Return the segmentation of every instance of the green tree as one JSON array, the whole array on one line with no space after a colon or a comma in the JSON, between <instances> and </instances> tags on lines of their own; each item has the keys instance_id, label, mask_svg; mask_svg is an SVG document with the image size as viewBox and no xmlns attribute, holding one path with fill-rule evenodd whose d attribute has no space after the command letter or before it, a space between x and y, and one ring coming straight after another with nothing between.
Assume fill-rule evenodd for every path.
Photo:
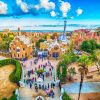
<instances>
[{"instance_id":1,"label":"green tree","mask_svg":"<svg viewBox=\"0 0 100 100\"><path fill-rule=\"evenodd\" d=\"M97 49L97 44L95 40L85 40L84 42L83 40L82 46L81 44L80 49L86 52L91 53L95 50Z\"/></svg>"},{"instance_id":2,"label":"green tree","mask_svg":"<svg viewBox=\"0 0 100 100\"><path fill-rule=\"evenodd\" d=\"M80 58L78 59L78 63L80 67L79 70L81 77L80 85L79 89L79 93L78 100L80 99L80 95L83 82L85 74L86 76L88 72L88 70L87 66L91 64L91 59L90 61L89 56L85 55L84 55L80 56Z\"/></svg>"},{"instance_id":3,"label":"green tree","mask_svg":"<svg viewBox=\"0 0 100 100\"><path fill-rule=\"evenodd\" d=\"M76 71L75 68L70 67L72 68L68 69L69 76L69 80L71 80L74 75L76 75Z\"/></svg>"},{"instance_id":4,"label":"green tree","mask_svg":"<svg viewBox=\"0 0 100 100\"><path fill-rule=\"evenodd\" d=\"M100 63L100 51L98 50L99 51L95 51L91 54L90 58L92 61L93 62L94 62L97 67L99 73L100 75L100 67L99 69Z\"/></svg>"},{"instance_id":5,"label":"green tree","mask_svg":"<svg viewBox=\"0 0 100 100\"><path fill-rule=\"evenodd\" d=\"M36 47L39 48L40 48L40 43L46 41L45 39L39 39L37 43L36 42Z\"/></svg>"},{"instance_id":6,"label":"green tree","mask_svg":"<svg viewBox=\"0 0 100 100\"><path fill-rule=\"evenodd\" d=\"M2 100L6 100L8 99L4 97L3 99L2 97Z\"/></svg>"}]
</instances>

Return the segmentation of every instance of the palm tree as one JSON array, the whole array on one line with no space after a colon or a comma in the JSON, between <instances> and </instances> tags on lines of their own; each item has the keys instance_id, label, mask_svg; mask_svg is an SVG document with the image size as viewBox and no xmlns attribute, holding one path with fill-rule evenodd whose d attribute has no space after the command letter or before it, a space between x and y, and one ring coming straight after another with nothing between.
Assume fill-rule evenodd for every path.
<instances>
[{"instance_id":1,"label":"palm tree","mask_svg":"<svg viewBox=\"0 0 100 100\"><path fill-rule=\"evenodd\" d=\"M79 70L81 77L80 85L79 89L79 93L78 100L80 99L80 95L83 82L85 74L86 76L88 72L88 70L87 65L91 63L90 62L89 56L85 55L83 55L79 57L78 62L79 67L80 66Z\"/></svg>"},{"instance_id":2,"label":"palm tree","mask_svg":"<svg viewBox=\"0 0 100 100\"><path fill-rule=\"evenodd\" d=\"M71 80L74 75L76 75L76 71L75 68L71 67L72 68L68 69L69 76L69 80Z\"/></svg>"}]
</instances>

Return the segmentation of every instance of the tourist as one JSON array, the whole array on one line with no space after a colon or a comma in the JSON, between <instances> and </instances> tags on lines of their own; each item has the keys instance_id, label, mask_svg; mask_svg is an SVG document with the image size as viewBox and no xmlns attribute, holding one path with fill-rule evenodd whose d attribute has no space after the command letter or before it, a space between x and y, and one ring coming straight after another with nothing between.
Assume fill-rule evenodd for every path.
<instances>
[{"instance_id":1,"label":"tourist","mask_svg":"<svg viewBox=\"0 0 100 100\"><path fill-rule=\"evenodd\" d=\"M42 86L42 90L44 90L44 83Z\"/></svg>"},{"instance_id":2,"label":"tourist","mask_svg":"<svg viewBox=\"0 0 100 100\"><path fill-rule=\"evenodd\" d=\"M36 76L35 78L35 83L36 81Z\"/></svg>"},{"instance_id":3,"label":"tourist","mask_svg":"<svg viewBox=\"0 0 100 100\"><path fill-rule=\"evenodd\" d=\"M55 87L55 83L52 84L53 88Z\"/></svg>"},{"instance_id":4,"label":"tourist","mask_svg":"<svg viewBox=\"0 0 100 100\"><path fill-rule=\"evenodd\" d=\"M39 84L39 89L41 89L41 84Z\"/></svg>"},{"instance_id":5,"label":"tourist","mask_svg":"<svg viewBox=\"0 0 100 100\"><path fill-rule=\"evenodd\" d=\"M49 82L48 84L48 90L49 88Z\"/></svg>"},{"instance_id":6,"label":"tourist","mask_svg":"<svg viewBox=\"0 0 100 100\"><path fill-rule=\"evenodd\" d=\"M32 88L32 83L30 81L30 88Z\"/></svg>"}]
</instances>

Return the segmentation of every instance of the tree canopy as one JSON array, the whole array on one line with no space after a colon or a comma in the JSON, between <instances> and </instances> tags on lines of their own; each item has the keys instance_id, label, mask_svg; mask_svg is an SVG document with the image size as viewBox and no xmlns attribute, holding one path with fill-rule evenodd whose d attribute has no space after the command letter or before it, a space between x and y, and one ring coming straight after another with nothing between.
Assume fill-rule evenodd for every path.
<instances>
[{"instance_id":1,"label":"tree canopy","mask_svg":"<svg viewBox=\"0 0 100 100\"><path fill-rule=\"evenodd\" d=\"M36 47L39 48L40 47L40 43L45 41L45 39L39 39L37 43L36 42Z\"/></svg>"},{"instance_id":2,"label":"tree canopy","mask_svg":"<svg viewBox=\"0 0 100 100\"><path fill-rule=\"evenodd\" d=\"M92 40L87 40L83 41L82 46L81 44L80 49L88 53L92 53L94 50L98 49L99 45L97 44L95 40L91 39Z\"/></svg>"}]
</instances>

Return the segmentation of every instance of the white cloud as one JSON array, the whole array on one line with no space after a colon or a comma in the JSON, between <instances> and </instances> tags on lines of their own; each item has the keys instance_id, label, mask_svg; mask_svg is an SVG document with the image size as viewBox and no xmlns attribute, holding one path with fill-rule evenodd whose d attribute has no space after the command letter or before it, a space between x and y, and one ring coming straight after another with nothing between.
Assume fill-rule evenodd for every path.
<instances>
[{"instance_id":1,"label":"white cloud","mask_svg":"<svg viewBox=\"0 0 100 100\"><path fill-rule=\"evenodd\" d=\"M26 13L28 12L28 7L26 3L21 3L20 8L21 6L22 11Z\"/></svg>"},{"instance_id":2,"label":"white cloud","mask_svg":"<svg viewBox=\"0 0 100 100\"><path fill-rule=\"evenodd\" d=\"M35 5L34 7L37 11L38 9L39 11L40 7L39 5Z\"/></svg>"},{"instance_id":3,"label":"white cloud","mask_svg":"<svg viewBox=\"0 0 100 100\"><path fill-rule=\"evenodd\" d=\"M16 0L17 5L19 5L22 11L26 13L28 12L28 5L24 2L21 0Z\"/></svg>"},{"instance_id":4,"label":"white cloud","mask_svg":"<svg viewBox=\"0 0 100 100\"><path fill-rule=\"evenodd\" d=\"M74 17L72 16L69 18L74 19Z\"/></svg>"},{"instance_id":5,"label":"white cloud","mask_svg":"<svg viewBox=\"0 0 100 100\"><path fill-rule=\"evenodd\" d=\"M50 14L52 17L55 17L56 15L55 11L51 11Z\"/></svg>"},{"instance_id":6,"label":"white cloud","mask_svg":"<svg viewBox=\"0 0 100 100\"><path fill-rule=\"evenodd\" d=\"M16 0L16 4L19 5L21 5L22 1L23 0Z\"/></svg>"},{"instance_id":7,"label":"white cloud","mask_svg":"<svg viewBox=\"0 0 100 100\"><path fill-rule=\"evenodd\" d=\"M71 8L71 6L69 2L65 2L61 1L61 4L60 9L63 15L63 17L67 17L67 14L68 12Z\"/></svg>"},{"instance_id":8,"label":"white cloud","mask_svg":"<svg viewBox=\"0 0 100 100\"><path fill-rule=\"evenodd\" d=\"M53 2L49 2L49 0L40 0L40 6L41 8L45 8L46 10L55 9L55 3Z\"/></svg>"},{"instance_id":9,"label":"white cloud","mask_svg":"<svg viewBox=\"0 0 100 100\"><path fill-rule=\"evenodd\" d=\"M79 8L76 10L77 16L78 16L82 14L83 12L83 10Z\"/></svg>"},{"instance_id":10,"label":"white cloud","mask_svg":"<svg viewBox=\"0 0 100 100\"><path fill-rule=\"evenodd\" d=\"M0 2L0 14L6 14L8 9L7 4L1 1Z\"/></svg>"}]
</instances>

